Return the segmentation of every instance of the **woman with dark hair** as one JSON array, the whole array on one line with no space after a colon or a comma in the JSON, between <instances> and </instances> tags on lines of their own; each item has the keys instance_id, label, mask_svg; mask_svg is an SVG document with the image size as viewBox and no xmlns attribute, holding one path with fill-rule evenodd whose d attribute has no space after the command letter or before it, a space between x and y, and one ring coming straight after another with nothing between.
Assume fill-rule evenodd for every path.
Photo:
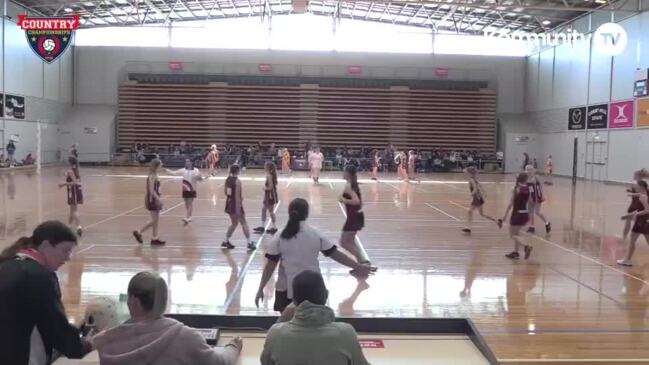
<instances>
[{"instance_id":1,"label":"woman with dark hair","mask_svg":"<svg viewBox=\"0 0 649 365\"><path fill-rule=\"evenodd\" d=\"M274 309L279 312L283 312L292 301L293 297L291 284L296 276L304 270L320 272L318 257L320 252L337 262L350 268L359 276L369 276L370 267L359 263L341 251L320 232L309 225L306 221L309 214L309 206L306 200L297 197L288 205L289 219L281 234L275 235L265 248L266 261L257 294L254 302L259 307L259 302L264 300L263 290L272 276L279 263L279 272L276 287Z\"/></svg>"},{"instance_id":2,"label":"woman with dark hair","mask_svg":"<svg viewBox=\"0 0 649 365\"><path fill-rule=\"evenodd\" d=\"M364 214L362 208L362 199L357 178L357 168L353 165L346 165L344 172L344 178L347 182L343 193L339 198L339 203L344 204L346 219L342 231L340 239L340 243L343 248L353 255L360 264L371 266L370 261L365 251L356 240L357 232L361 230L364 226ZM373 266L372 271L377 270Z\"/></svg>"},{"instance_id":3,"label":"woman with dark hair","mask_svg":"<svg viewBox=\"0 0 649 365\"><path fill-rule=\"evenodd\" d=\"M274 234L277 232L276 223L276 216L274 210L275 206L278 202L277 183L278 183L276 165L271 161L265 163L266 179L264 187L264 196L261 217L261 226L255 228L254 231L260 234L266 232L270 234ZM270 215L272 227L265 231L265 226L267 213Z\"/></svg>"},{"instance_id":4,"label":"woman with dark hair","mask_svg":"<svg viewBox=\"0 0 649 365\"><path fill-rule=\"evenodd\" d=\"M243 206L243 201L242 186L238 177L240 170L239 166L235 164L230 167L229 175L225 181L224 189L226 197L225 212L230 216L231 224L227 230L225 240L222 242L221 247L227 249L233 249L236 247L230 243L230 238L239 224L241 224L242 229L247 242L248 242L247 246L248 250L253 251L256 249L255 243L251 241L250 231L247 223Z\"/></svg>"},{"instance_id":5,"label":"woman with dark hair","mask_svg":"<svg viewBox=\"0 0 649 365\"><path fill-rule=\"evenodd\" d=\"M63 223L56 221L46 221L37 226L30 237L23 237L0 253L0 363L9 365L50 364L52 360L52 350L55 349L70 358L80 358L90 351L92 346L84 339L80 338L80 331L69 323L63 307L58 279L55 273L57 269L70 259L70 255L77 243L77 235Z\"/></svg>"},{"instance_id":6,"label":"woman with dark hair","mask_svg":"<svg viewBox=\"0 0 649 365\"><path fill-rule=\"evenodd\" d=\"M162 164L159 159L155 159L150 162L150 170L147 179L145 198L145 207L149 212L152 219L139 230L133 231L133 235L138 243L143 243L142 233L152 227L152 239L149 243L153 246L163 245L167 242L158 239L158 232L160 211L163 209L163 204L160 193L160 181L158 177L158 171Z\"/></svg>"},{"instance_id":7,"label":"woman with dark hair","mask_svg":"<svg viewBox=\"0 0 649 365\"><path fill-rule=\"evenodd\" d=\"M76 157L71 156L68 160L71 168L66 172L65 177L66 178L65 183L59 184L59 189L66 185L67 191L67 202L69 206L69 219L68 223L71 225L76 226L76 231L79 236L81 236L83 232L79 217L78 206L83 204L83 195L82 186L80 181L80 177L78 161Z\"/></svg>"},{"instance_id":8,"label":"woman with dark hair","mask_svg":"<svg viewBox=\"0 0 649 365\"><path fill-rule=\"evenodd\" d=\"M634 172L633 177L634 184L626 190L631 200L630 204L627 210L628 215L629 214L635 211L643 210L643 207L640 201L638 192L640 189L639 184L647 178L649 178L649 171L643 168ZM623 238L625 241L631 229L631 225L634 217L630 217L625 220L625 225L623 229Z\"/></svg>"},{"instance_id":9,"label":"woman with dark hair","mask_svg":"<svg viewBox=\"0 0 649 365\"><path fill-rule=\"evenodd\" d=\"M620 219L625 220L633 220L634 222L631 232L630 240L628 250L625 258L617 261L618 264L624 266L632 266L631 259L635 250L636 243L640 235L644 236L648 244L649 242L649 200L648 196L649 192L647 182L643 180L637 181L635 197L639 200L639 206L634 210L625 215Z\"/></svg>"}]
</instances>

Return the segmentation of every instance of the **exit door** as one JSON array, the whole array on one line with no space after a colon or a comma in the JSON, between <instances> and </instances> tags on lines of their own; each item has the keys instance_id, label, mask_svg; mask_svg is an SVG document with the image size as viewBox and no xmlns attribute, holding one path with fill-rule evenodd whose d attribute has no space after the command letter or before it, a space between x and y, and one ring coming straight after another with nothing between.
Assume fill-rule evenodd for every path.
<instances>
[{"instance_id":1,"label":"exit door","mask_svg":"<svg viewBox=\"0 0 649 365\"><path fill-rule=\"evenodd\" d=\"M607 169L606 167L608 159L608 147L607 136L598 132L593 133L588 133L586 143L586 154L585 178L594 181L603 181L607 179Z\"/></svg>"}]
</instances>

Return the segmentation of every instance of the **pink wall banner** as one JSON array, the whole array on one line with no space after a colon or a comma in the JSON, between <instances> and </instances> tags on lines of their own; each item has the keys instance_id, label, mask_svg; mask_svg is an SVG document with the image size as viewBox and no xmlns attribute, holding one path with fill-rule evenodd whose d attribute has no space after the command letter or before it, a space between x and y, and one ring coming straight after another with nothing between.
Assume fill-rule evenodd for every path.
<instances>
[{"instance_id":1,"label":"pink wall banner","mask_svg":"<svg viewBox=\"0 0 649 365\"><path fill-rule=\"evenodd\" d=\"M609 114L609 128L632 128L634 125L634 100L626 101L610 103Z\"/></svg>"}]
</instances>

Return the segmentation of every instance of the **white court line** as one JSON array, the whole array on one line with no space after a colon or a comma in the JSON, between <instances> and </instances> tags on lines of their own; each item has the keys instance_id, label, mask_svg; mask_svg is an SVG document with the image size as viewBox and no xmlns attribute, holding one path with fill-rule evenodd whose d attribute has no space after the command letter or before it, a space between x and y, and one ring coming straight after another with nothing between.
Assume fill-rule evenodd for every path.
<instances>
[{"instance_id":1,"label":"white court line","mask_svg":"<svg viewBox=\"0 0 649 365\"><path fill-rule=\"evenodd\" d=\"M178 207L179 206L184 204L184 202L181 202L177 204L160 213L160 215L163 215L168 212Z\"/></svg>"},{"instance_id":2,"label":"white court line","mask_svg":"<svg viewBox=\"0 0 649 365\"><path fill-rule=\"evenodd\" d=\"M334 190L334 187L331 181L328 182L328 183L330 187L331 190Z\"/></svg>"},{"instance_id":3,"label":"white court line","mask_svg":"<svg viewBox=\"0 0 649 365\"><path fill-rule=\"evenodd\" d=\"M286 186L287 189L293 182L294 181L293 178L290 178L288 181L287 185Z\"/></svg>"},{"instance_id":4,"label":"white court line","mask_svg":"<svg viewBox=\"0 0 649 365\"><path fill-rule=\"evenodd\" d=\"M448 185L454 188L459 189L451 185L466 184L466 180L457 181L449 180L419 180L419 184L431 184ZM95 174L91 175L86 175L92 177L121 177L126 178L130 177L135 178L146 178L147 175L114 174L113 174ZM278 177L278 181L309 182L313 181L307 177ZM250 177L240 176L239 179L243 181L257 181L261 182L265 181L265 177ZM480 183L483 185L493 184L498 185L514 185L514 182L499 182L481 181ZM325 182L333 182L338 183L345 182L345 180L341 178L321 178L320 181ZM378 182L389 183L400 183L404 181L396 179L388 180L383 179ZM160 175L159 178L170 179L183 179L180 176ZM376 183L376 181L369 179L359 179L359 183ZM225 180L226 176L220 177L210 177L209 180Z\"/></svg>"},{"instance_id":5,"label":"white court line","mask_svg":"<svg viewBox=\"0 0 649 365\"><path fill-rule=\"evenodd\" d=\"M549 240L543 238L539 236L530 234L526 232L522 232L522 234L532 238L534 238L556 247L567 252L569 252L581 258L599 265L603 267L608 268L616 272L624 275L628 277L633 278L649 286L649 282L643 279L612 266L590 257L582 254L578 252L567 248L561 245ZM450 203L468 210L469 208L456 203L452 201L449 201ZM508 224L505 221L504 224Z\"/></svg>"},{"instance_id":6,"label":"white court line","mask_svg":"<svg viewBox=\"0 0 649 365\"><path fill-rule=\"evenodd\" d=\"M582 254L576 251L567 248L563 246L548 240L536 235L533 235L523 231L523 234L529 237L535 238L544 242L552 245L563 250L574 254L584 259L610 269L614 271L624 275L635 279L649 286L649 282L632 274L630 274L613 266L604 263L595 259Z\"/></svg>"},{"instance_id":7,"label":"white court line","mask_svg":"<svg viewBox=\"0 0 649 365\"><path fill-rule=\"evenodd\" d=\"M261 242L266 235L266 232L264 231L257 240L256 244L256 248L249 256L247 261L241 271L238 275L237 281L229 296L226 299L223 306L226 312L229 308L237 293L240 290L247 272L249 269L256 254L261 248L259 247ZM265 229L266 231L272 222L271 218L269 217L265 225ZM272 213L276 213L281 203L279 199Z\"/></svg>"},{"instance_id":8,"label":"white court line","mask_svg":"<svg viewBox=\"0 0 649 365\"><path fill-rule=\"evenodd\" d=\"M438 208L431 204L427 203L425 203L426 205L439 212L455 220L456 221L461 221L461 220L448 213L447 213L441 209Z\"/></svg>"},{"instance_id":9,"label":"white court line","mask_svg":"<svg viewBox=\"0 0 649 365\"><path fill-rule=\"evenodd\" d=\"M463 209L468 210L469 210L469 208L460 204L457 203L449 200L448 202Z\"/></svg>"},{"instance_id":10,"label":"white court line","mask_svg":"<svg viewBox=\"0 0 649 365\"><path fill-rule=\"evenodd\" d=\"M75 256L80 255L80 254L89 250L96 246L97 245L93 244L85 248L75 252L73 256Z\"/></svg>"},{"instance_id":11,"label":"white court line","mask_svg":"<svg viewBox=\"0 0 649 365\"><path fill-rule=\"evenodd\" d=\"M84 229L87 229L98 225L115 219L128 214L136 210L140 209L144 207L143 205L140 205L136 207L127 211L121 213L107 218L91 224L84 227Z\"/></svg>"}]
</instances>

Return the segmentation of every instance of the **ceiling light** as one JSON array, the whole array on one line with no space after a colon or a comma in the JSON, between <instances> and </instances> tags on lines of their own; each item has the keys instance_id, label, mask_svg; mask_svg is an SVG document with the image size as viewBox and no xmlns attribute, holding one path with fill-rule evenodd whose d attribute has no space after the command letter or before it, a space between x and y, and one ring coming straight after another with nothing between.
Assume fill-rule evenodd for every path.
<instances>
[{"instance_id":1,"label":"ceiling light","mask_svg":"<svg viewBox=\"0 0 649 365\"><path fill-rule=\"evenodd\" d=\"M551 22L552 21L546 20L545 20L541 23L544 25L549 25Z\"/></svg>"},{"instance_id":2,"label":"ceiling light","mask_svg":"<svg viewBox=\"0 0 649 365\"><path fill-rule=\"evenodd\" d=\"M68 7L69 8L65 8L64 10L69 13L69 12L73 12L73 9Z\"/></svg>"}]
</instances>

